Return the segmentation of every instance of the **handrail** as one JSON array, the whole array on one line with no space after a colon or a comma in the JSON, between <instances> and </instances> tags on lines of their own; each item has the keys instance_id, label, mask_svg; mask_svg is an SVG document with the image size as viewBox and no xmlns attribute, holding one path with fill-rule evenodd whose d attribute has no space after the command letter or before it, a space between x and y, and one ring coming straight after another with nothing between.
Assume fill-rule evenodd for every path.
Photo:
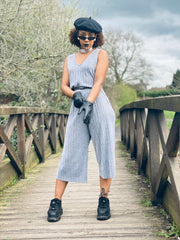
<instances>
[{"instance_id":1,"label":"handrail","mask_svg":"<svg viewBox=\"0 0 180 240\"><path fill-rule=\"evenodd\" d=\"M151 185L151 194L152 202L161 202L180 228L180 156L179 152L180 140L180 95L177 96L172 96L149 99L133 102L124 106L120 110L121 136L122 141L126 146L128 151L130 149L131 157L136 159L139 170L145 173L149 176ZM171 128L169 131L163 110L173 111L175 113Z\"/></svg>"},{"instance_id":2,"label":"handrail","mask_svg":"<svg viewBox=\"0 0 180 240\"><path fill-rule=\"evenodd\" d=\"M68 115L67 112L61 110L57 110L52 108L46 108L30 107L16 107L10 106L2 107L1 105L0 110L0 115L6 115L19 114L36 113L50 113L61 114Z\"/></svg>"},{"instance_id":3,"label":"handrail","mask_svg":"<svg viewBox=\"0 0 180 240\"><path fill-rule=\"evenodd\" d=\"M47 144L49 144L51 148L51 153L56 153L57 146L58 142L62 146L64 141L65 129L68 117L68 113L61 111L56 110L49 108L48 109L27 107L6 107L0 106L0 116L6 116L7 121L6 125L0 125L0 164L4 158L6 153L11 161L11 164L16 171L19 176L25 177L26 170L26 166L28 162L31 150L32 150L32 145L34 145L34 149L39 160L39 162L45 162L45 153ZM17 139L17 149L13 146L10 140L11 137L14 132Z\"/></svg>"},{"instance_id":4,"label":"handrail","mask_svg":"<svg viewBox=\"0 0 180 240\"><path fill-rule=\"evenodd\" d=\"M144 108L160 110L165 110L169 111L180 112L180 95L176 95L174 96L160 97L147 99L139 101L136 101L129 104L124 105L120 110L121 113L124 109L142 108L142 109Z\"/></svg>"}]
</instances>

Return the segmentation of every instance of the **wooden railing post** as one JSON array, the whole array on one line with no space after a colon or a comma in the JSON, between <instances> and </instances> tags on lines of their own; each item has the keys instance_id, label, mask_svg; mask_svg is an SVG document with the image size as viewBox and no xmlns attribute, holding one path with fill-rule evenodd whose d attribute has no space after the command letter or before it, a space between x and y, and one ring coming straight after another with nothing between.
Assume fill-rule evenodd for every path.
<instances>
[{"instance_id":1,"label":"wooden railing post","mask_svg":"<svg viewBox=\"0 0 180 240\"><path fill-rule=\"evenodd\" d=\"M25 123L24 114L20 115L19 113L17 120L17 147L18 155L22 164L23 168L23 170L22 177L25 178L25 170L26 160L26 156L25 139Z\"/></svg>"},{"instance_id":2,"label":"wooden railing post","mask_svg":"<svg viewBox=\"0 0 180 240\"><path fill-rule=\"evenodd\" d=\"M138 163L138 172L142 171L150 178L151 192L151 200L155 203L160 201L164 206L178 226L180 227L180 172L179 161L180 139L180 95L176 96L162 97L133 102L124 106L120 109L121 139L131 153L131 157L135 157ZM175 112L170 131L167 126L167 120L164 115L164 110ZM130 137L130 145L129 142L129 135ZM134 120L134 114L136 115Z\"/></svg>"},{"instance_id":3,"label":"wooden railing post","mask_svg":"<svg viewBox=\"0 0 180 240\"><path fill-rule=\"evenodd\" d=\"M56 153L56 147L57 149L56 145L57 147L56 140L56 114L52 114L51 130L52 132L52 139L54 148L53 153Z\"/></svg>"},{"instance_id":4,"label":"wooden railing post","mask_svg":"<svg viewBox=\"0 0 180 240\"><path fill-rule=\"evenodd\" d=\"M130 136L130 147L131 157L134 157L135 155L135 135L134 137L135 131L135 122L134 115L134 111L132 108L129 112L129 120Z\"/></svg>"},{"instance_id":5,"label":"wooden railing post","mask_svg":"<svg viewBox=\"0 0 180 240\"><path fill-rule=\"evenodd\" d=\"M2 164L0 170L0 189L2 189L13 180L14 177L20 176L25 178L26 173L27 169L31 169L33 167L39 162L44 162L46 157L53 153L56 153L57 149L61 146L63 146L65 129L67 123L68 113L63 111L58 110L49 108L46 109L33 107L18 107L0 106L0 116L6 116L4 124L0 128L0 164L6 158L10 158ZM6 119L8 115L10 119ZM59 142L60 144L56 143Z\"/></svg>"},{"instance_id":6,"label":"wooden railing post","mask_svg":"<svg viewBox=\"0 0 180 240\"><path fill-rule=\"evenodd\" d=\"M145 120L145 113L143 109L137 109L136 112L136 119L135 123L136 135L136 146L137 148L136 157L138 164L139 168L141 169L142 164L142 160L143 154L142 156L143 150L144 145L143 147L144 136Z\"/></svg>"},{"instance_id":7,"label":"wooden railing post","mask_svg":"<svg viewBox=\"0 0 180 240\"><path fill-rule=\"evenodd\" d=\"M156 200L155 191L156 182L160 165L160 141L159 137L157 124L156 119L156 112L158 111L151 110L150 109L148 114L149 116L149 157L150 169L151 185L151 189L152 193L151 195L152 201L154 201Z\"/></svg>"},{"instance_id":8,"label":"wooden railing post","mask_svg":"<svg viewBox=\"0 0 180 240\"><path fill-rule=\"evenodd\" d=\"M39 114L38 129L39 136L39 140L41 148L42 154L42 162L45 162L45 142L44 131L45 127L44 118L44 114L40 113L42 114Z\"/></svg>"},{"instance_id":9,"label":"wooden railing post","mask_svg":"<svg viewBox=\"0 0 180 240\"><path fill-rule=\"evenodd\" d=\"M126 111L125 111L120 114L121 118L120 124L121 126L121 140L125 145L125 135L126 123L125 125L126 121L126 118L125 120L126 116Z\"/></svg>"},{"instance_id":10,"label":"wooden railing post","mask_svg":"<svg viewBox=\"0 0 180 240\"><path fill-rule=\"evenodd\" d=\"M129 117L129 110L127 110L126 113L126 125L125 132L126 138L125 136L126 140L126 148L129 149L130 145L130 132Z\"/></svg>"},{"instance_id":11,"label":"wooden railing post","mask_svg":"<svg viewBox=\"0 0 180 240\"><path fill-rule=\"evenodd\" d=\"M65 119L64 115L61 115L60 126L60 131L61 143L63 146L64 142L64 129Z\"/></svg>"}]
</instances>

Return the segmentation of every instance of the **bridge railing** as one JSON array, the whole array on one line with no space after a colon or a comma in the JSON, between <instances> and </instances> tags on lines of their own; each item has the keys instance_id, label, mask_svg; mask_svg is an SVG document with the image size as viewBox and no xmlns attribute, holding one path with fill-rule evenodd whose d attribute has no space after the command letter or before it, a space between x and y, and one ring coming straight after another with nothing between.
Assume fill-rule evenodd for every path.
<instances>
[{"instance_id":1,"label":"bridge railing","mask_svg":"<svg viewBox=\"0 0 180 240\"><path fill-rule=\"evenodd\" d=\"M26 107L0 107L0 119L6 119L5 123L0 125L0 176L1 184L8 179L8 175L3 179L6 170L9 169L7 166L3 169L5 156L10 159L10 165L19 177L20 176L25 177L26 169L30 164L34 164L30 161L36 157L39 162L44 162L47 155L51 153L56 153L57 147L63 145L66 124L67 122L68 114L62 111L58 111L50 109L46 109ZM12 170L8 173L11 174ZM34 155L32 156L32 151Z\"/></svg>"},{"instance_id":2,"label":"bridge railing","mask_svg":"<svg viewBox=\"0 0 180 240\"><path fill-rule=\"evenodd\" d=\"M149 176L151 185L151 197L153 202L161 202L177 224L180 228L180 154L179 150L180 146L180 95L176 96L162 97L133 102L124 106L120 109L121 139L131 153L131 157L136 159L138 165L139 173L143 171ZM166 118L165 120L164 110L176 112L170 129L169 131Z\"/></svg>"}]
</instances>

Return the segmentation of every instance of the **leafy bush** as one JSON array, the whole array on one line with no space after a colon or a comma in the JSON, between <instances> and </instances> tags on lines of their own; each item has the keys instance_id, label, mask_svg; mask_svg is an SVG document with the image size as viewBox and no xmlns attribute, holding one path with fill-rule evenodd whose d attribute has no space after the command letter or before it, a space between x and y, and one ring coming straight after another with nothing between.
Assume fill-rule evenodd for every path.
<instances>
[{"instance_id":1,"label":"leafy bush","mask_svg":"<svg viewBox=\"0 0 180 240\"><path fill-rule=\"evenodd\" d=\"M112 86L111 90L106 91L106 89L105 90L110 100L114 110L115 110L116 116L120 115L119 114L119 109L124 105L137 100L137 93L135 89L125 84L114 84L114 86Z\"/></svg>"},{"instance_id":2,"label":"leafy bush","mask_svg":"<svg viewBox=\"0 0 180 240\"><path fill-rule=\"evenodd\" d=\"M174 95L178 95L180 94L180 90L174 89L167 89L163 90L157 90L149 91L145 91L138 93L138 96L141 97L156 97L163 96Z\"/></svg>"}]
</instances>

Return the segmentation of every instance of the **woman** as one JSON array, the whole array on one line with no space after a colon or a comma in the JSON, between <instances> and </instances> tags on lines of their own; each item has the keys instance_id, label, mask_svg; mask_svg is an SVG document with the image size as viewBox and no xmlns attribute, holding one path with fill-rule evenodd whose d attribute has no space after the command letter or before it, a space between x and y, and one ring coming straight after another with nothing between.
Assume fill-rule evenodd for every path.
<instances>
[{"instance_id":1,"label":"woman","mask_svg":"<svg viewBox=\"0 0 180 240\"><path fill-rule=\"evenodd\" d=\"M72 102L67 124L65 140L62 154L57 173L55 192L55 198L51 200L50 206L48 212L48 221L54 222L59 220L63 212L61 204L62 197L68 182L87 182L87 172L88 146L91 138L94 146L99 167L100 183L100 191L99 202L97 212L97 220L107 220L111 217L109 203L108 194L112 179L115 175L115 114L105 93L102 87L108 68L108 55L106 51L101 49L95 49L100 46L104 43L101 25L91 18L79 18L74 22L75 28L70 31L70 42L80 48L79 52L68 56L65 61L62 79L62 92L68 97L72 98Z\"/></svg>"}]
</instances>

